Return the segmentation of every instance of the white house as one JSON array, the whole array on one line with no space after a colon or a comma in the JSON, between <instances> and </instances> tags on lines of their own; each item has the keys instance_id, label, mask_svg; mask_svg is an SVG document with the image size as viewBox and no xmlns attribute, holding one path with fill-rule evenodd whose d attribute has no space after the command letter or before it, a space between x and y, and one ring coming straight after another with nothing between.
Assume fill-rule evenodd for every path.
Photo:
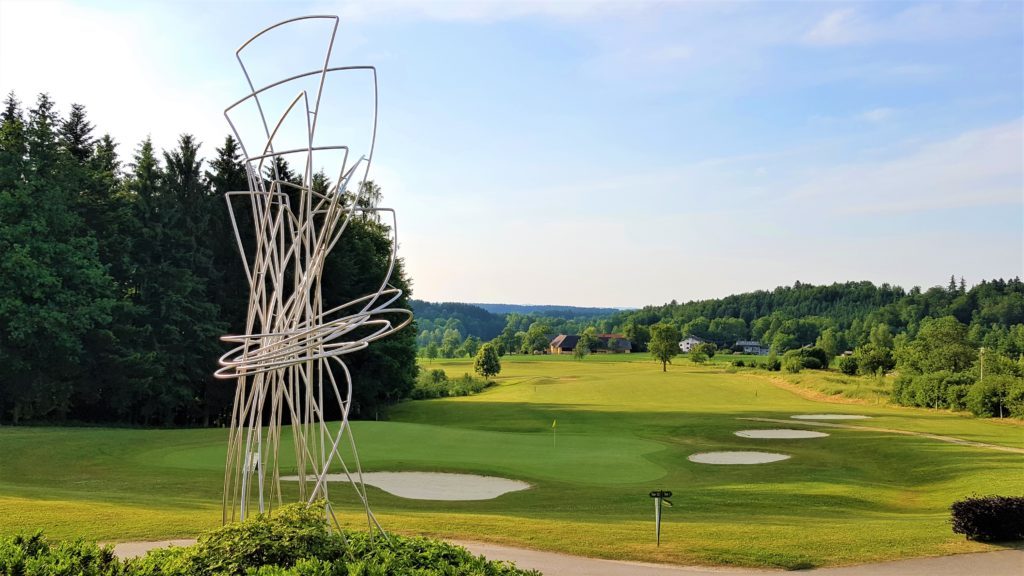
<instances>
[{"instance_id":1,"label":"white house","mask_svg":"<svg viewBox=\"0 0 1024 576\"><path fill-rule=\"evenodd\" d=\"M766 355L770 352L770 348L762 345L759 341L753 341L741 340L736 342L735 347L742 348L743 354Z\"/></svg>"},{"instance_id":2,"label":"white house","mask_svg":"<svg viewBox=\"0 0 1024 576\"><path fill-rule=\"evenodd\" d=\"M678 343L680 350L684 353L689 353L694 345L705 342L705 340L701 338L690 335Z\"/></svg>"}]
</instances>

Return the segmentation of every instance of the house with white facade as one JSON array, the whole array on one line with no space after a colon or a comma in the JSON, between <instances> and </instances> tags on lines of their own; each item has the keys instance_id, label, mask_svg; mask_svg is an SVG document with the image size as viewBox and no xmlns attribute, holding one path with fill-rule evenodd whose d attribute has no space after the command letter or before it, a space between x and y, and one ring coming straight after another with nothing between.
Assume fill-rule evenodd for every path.
<instances>
[{"instance_id":1,"label":"house with white facade","mask_svg":"<svg viewBox=\"0 0 1024 576\"><path fill-rule=\"evenodd\" d=\"M679 346L680 350L684 353L689 353L693 347L707 340L691 335L690 335L679 342Z\"/></svg>"},{"instance_id":2,"label":"house with white facade","mask_svg":"<svg viewBox=\"0 0 1024 576\"><path fill-rule=\"evenodd\" d=\"M759 341L751 341L741 340L736 342L734 348L741 348L743 354L764 355L769 354L770 348L761 344Z\"/></svg>"}]
</instances>

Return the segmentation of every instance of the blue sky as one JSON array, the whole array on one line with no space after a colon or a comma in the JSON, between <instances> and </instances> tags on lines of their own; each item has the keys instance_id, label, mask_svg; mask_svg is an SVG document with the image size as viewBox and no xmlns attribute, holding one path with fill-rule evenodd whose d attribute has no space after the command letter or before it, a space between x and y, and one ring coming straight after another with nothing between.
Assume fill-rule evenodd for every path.
<instances>
[{"instance_id":1,"label":"blue sky","mask_svg":"<svg viewBox=\"0 0 1024 576\"><path fill-rule=\"evenodd\" d=\"M222 109L244 93L244 81L233 59L234 48L264 25L299 14L338 14L343 18L332 64L374 64L380 77L380 126L372 176L382 185L386 204L398 210L400 247L419 299L460 301L632 306L720 296L783 284L861 280L928 287L962 274L969 282L1024 274L1024 4L1019 2L863 3L827 2L732 3L488 2L269 3L193 2L84 3L0 0L0 91L15 90L24 101L47 90L65 110L71 101L85 103L94 123L113 134L126 157L148 132L159 147L171 147L180 131L196 133L210 156L228 131ZM317 58L312 36L291 46L297 58Z\"/></svg>"}]
</instances>

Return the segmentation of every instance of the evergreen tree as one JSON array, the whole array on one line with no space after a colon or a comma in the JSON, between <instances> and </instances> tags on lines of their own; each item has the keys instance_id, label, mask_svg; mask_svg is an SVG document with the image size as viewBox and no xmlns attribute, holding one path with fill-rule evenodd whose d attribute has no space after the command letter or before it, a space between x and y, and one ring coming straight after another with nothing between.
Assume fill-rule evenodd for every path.
<instances>
[{"instance_id":1,"label":"evergreen tree","mask_svg":"<svg viewBox=\"0 0 1024 576\"><path fill-rule=\"evenodd\" d=\"M94 149L91 133L94 127L86 118L86 114L84 106L80 104L72 104L72 108L67 119L60 126L60 138L62 147L75 159L80 163L85 163L92 157Z\"/></svg>"},{"instance_id":2,"label":"evergreen tree","mask_svg":"<svg viewBox=\"0 0 1024 576\"><path fill-rule=\"evenodd\" d=\"M252 262L255 251L254 229L252 219L251 198L247 195L226 195L230 192L248 192L248 180L245 167L240 159L240 148L236 140L230 135L225 138L224 145L216 150L217 157L209 163L210 169L205 172L205 179L209 188L208 206L210 237L219 239L211 244L213 266L215 273L208 280L208 292L214 304L220 309L222 319L227 323L227 331L232 334L244 334L248 304L249 286L244 262ZM207 416L216 415L226 418L233 398L233 388L230 382L210 381L206 393L208 412ZM241 253L235 234L236 227L246 252Z\"/></svg>"},{"instance_id":3,"label":"evergreen tree","mask_svg":"<svg viewBox=\"0 0 1024 576\"><path fill-rule=\"evenodd\" d=\"M58 138L59 118L48 95L41 94L25 125L21 123L13 95L7 99L2 130L3 188L0 194L0 275L0 325L5 328L0 344L0 418L7 414L16 422L22 419L62 419L70 412L73 383L82 376L83 342L94 328L110 322L113 286L97 256L96 244L74 210L77 161L61 148Z\"/></svg>"}]
</instances>

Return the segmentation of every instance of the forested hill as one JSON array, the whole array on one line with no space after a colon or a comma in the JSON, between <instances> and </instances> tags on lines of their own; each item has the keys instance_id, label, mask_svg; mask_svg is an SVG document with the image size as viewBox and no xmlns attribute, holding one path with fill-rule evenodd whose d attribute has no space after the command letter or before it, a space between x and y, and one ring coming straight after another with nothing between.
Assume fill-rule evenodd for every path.
<instances>
[{"instance_id":1,"label":"forested hill","mask_svg":"<svg viewBox=\"0 0 1024 576\"><path fill-rule=\"evenodd\" d=\"M886 284L877 286L867 281L839 283L817 286L796 281L793 286L781 286L774 289L732 295L721 298L681 303L672 302L661 306L647 306L640 310L626 312L618 316L624 318L634 318L645 323L670 318L687 321L703 316L709 319L733 317L740 318L749 323L758 318L778 313L789 318L802 318L810 316L829 317L841 324L848 324L857 318L862 318L876 309L898 302L909 294L903 288Z\"/></svg>"},{"instance_id":2,"label":"forested hill","mask_svg":"<svg viewBox=\"0 0 1024 576\"><path fill-rule=\"evenodd\" d=\"M439 327L445 327L449 320L457 320L462 334L474 336L482 340L491 340L501 332L505 325L505 318L503 314L494 314L477 305L472 304L449 302L434 303L420 300L412 299L410 303L416 319L419 332L429 331L433 329L435 324Z\"/></svg>"},{"instance_id":3,"label":"forested hill","mask_svg":"<svg viewBox=\"0 0 1024 576\"><path fill-rule=\"evenodd\" d=\"M844 334L848 347L866 341L871 330L883 323L893 333L906 332L913 337L923 319L951 316L963 324L971 326L978 338L992 331L999 332L1024 322L1024 285L1019 278L982 281L968 290L963 278L958 282L951 278L948 286L936 286L925 290L915 287L908 290L887 284L877 286L869 282L851 282L817 286L798 282L793 285L716 299L681 303L674 302L613 315L608 321L612 326L645 325L666 321L679 325L682 332L724 342L741 338L755 338L784 350L794 345L813 343L816 335L827 327ZM780 342L772 342L780 331L786 335Z\"/></svg>"},{"instance_id":4,"label":"forested hill","mask_svg":"<svg viewBox=\"0 0 1024 576\"><path fill-rule=\"evenodd\" d=\"M584 307L560 305L533 305L499 304L473 303L472 305L483 309L491 313L503 316L510 313L526 314L562 318L573 318L607 316L622 311L618 308Z\"/></svg>"},{"instance_id":5,"label":"forested hill","mask_svg":"<svg viewBox=\"0 0 1024 576\"><path fill-rule=\"evenodd\" d=\"M490 305L413 302L419 325L417 343L422 351L433 344L442 356L469 354L483 341L493 340L503 352L543 350L548 339L560 333L579 334L591 327L598 333L621 333L633 343L635 350L643 350L649 337L648 327L662 322L674 325L682 335L695 335L723 346L733 346L737 340L757 340L778 352L813 344L823 337L841 351L854 348L869 341L873 332L915 337L925 319L951 317L968 329L973 344L1000 350L1009 358L1016 358L1024 342L1016 342L1021 331L1014 327L1024 324L1024 285L1019 278L982 281L969 289L963 280L950 279L949 285L922 289L915 287L907 289L887 284L877 285L867 281L814 285L800 283L715 299L650 306L635 310L585 309L571 307ZM488 309L507 312L503 315L492 314ZM580 310L591 310L594 315L586 315Z\"/></svg>"}]
</instances>

